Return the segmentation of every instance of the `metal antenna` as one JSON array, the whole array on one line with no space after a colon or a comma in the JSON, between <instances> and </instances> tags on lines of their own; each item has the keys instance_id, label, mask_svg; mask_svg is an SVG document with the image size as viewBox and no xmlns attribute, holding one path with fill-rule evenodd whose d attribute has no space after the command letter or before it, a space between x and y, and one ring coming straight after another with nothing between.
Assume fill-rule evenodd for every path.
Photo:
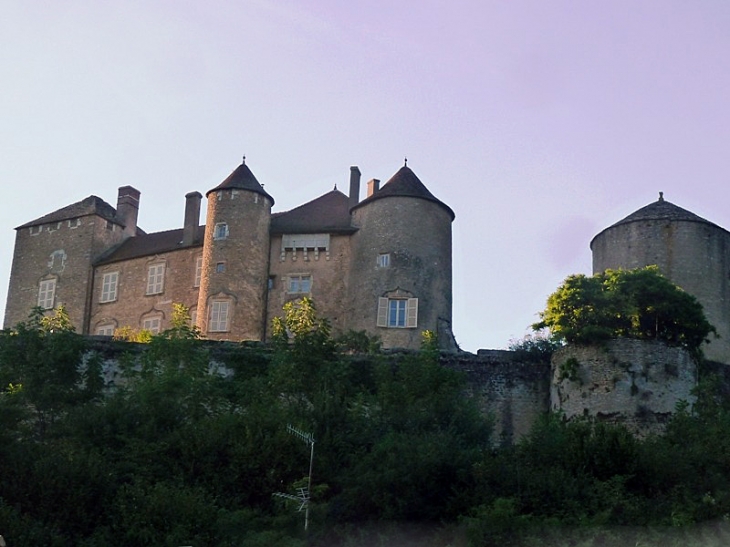
<instances>
[{"instance_id":1,"label":"metal antenna","mask_svg":"<svg viewBox=\"0 0 730 547\"><path fill-rule=\"evenodd\" d=\"M314 452L314 439L312 433L306 432L287 424L287 432L310 445L310 461L308 479L308 484L306 488L297 488L299 494L295 495L279 492L274 493L273 496L279 497L299 502L300 504L298 511L305 510L305 522L304 526L305 532L308 528L309 516L309 505L311 494L311 488Z\"/></svg>"}]
</instances>

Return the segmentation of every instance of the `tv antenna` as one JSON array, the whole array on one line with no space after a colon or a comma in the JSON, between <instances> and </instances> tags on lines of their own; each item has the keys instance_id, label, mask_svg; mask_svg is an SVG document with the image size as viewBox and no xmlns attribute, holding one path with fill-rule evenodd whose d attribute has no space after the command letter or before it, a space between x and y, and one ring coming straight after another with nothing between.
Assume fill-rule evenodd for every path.
<instances>
[{"instance_id":1,"label":"tv antenna","mask_svg":"<svg viewBox=\"0 0 730 547\"><path fill-rule=\"evenodd\" d=\"M288 433L307 443L310 447L310 461L307 487L299 487L296 495L279 492L274 493L273 496L279 497L297 502L300 504L297 511L305 510L305 521L304 526L305 532L308 528L309 516L309 508L311 493L311 486L313 465L314 449L314 439L312 433L305 432L288 424L287 429Z\"/></svg>"}]
</instances>

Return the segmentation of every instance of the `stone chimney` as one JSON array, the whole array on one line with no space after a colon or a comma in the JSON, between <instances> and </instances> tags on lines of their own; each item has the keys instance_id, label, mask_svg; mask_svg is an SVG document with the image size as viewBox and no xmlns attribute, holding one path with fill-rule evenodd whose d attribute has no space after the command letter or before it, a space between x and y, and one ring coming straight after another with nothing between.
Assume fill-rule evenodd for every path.
<instances>
[{"instance_id":1,"label":"stone chimney","mask_svg":"<svg viewBox=\"0 0 730 547\"><path fill-rule=\"evenodd\" d=\"M380 180L378 179L371 179L367 184L367 197L370 197L379 190L380 186Z\"/></svg>"},{"instance_id":2,"label":"stone chimney","mask_svg":"<svg viewBox=\"0 0 730 547\"><path fill-rule=\"evenodd\" d=\"M349 202L349 208L351 209L359 203L360 182L361 172L357 166L350 166L350 179Z\"/></svg>"},{"instance_id":3,"label":"stone chimney","mask_svg":"<svg viewBox=\"0 0 730 547\"><path fill-rule=\"evenodd\" d=\"M137 222L139 209L140 193L138 190L130 186L119 187L118 194L116 217L124 226L123 232L126 237L135 237L137 230Z\"/></svg>"},{"instance_id":4,"label":"stone chimney","mask_svg":"<svg viewBox=\"0 0 730 547\"><path fill-rule=\"evenodd\" d=\"M183 236L182 245L187 246L192 245L195 240L199 226L200 210L201 206L202 196L198 191L188 193L185 197L186 199L184 223Z\"/></svg>"}]
</instances>

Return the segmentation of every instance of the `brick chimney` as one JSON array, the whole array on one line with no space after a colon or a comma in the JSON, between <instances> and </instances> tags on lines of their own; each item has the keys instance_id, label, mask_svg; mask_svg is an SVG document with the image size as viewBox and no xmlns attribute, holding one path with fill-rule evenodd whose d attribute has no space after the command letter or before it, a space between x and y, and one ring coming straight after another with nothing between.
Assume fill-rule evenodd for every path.
<instances>
[{"instance_id":1,"label":"brick chimney","mask_svg":"<svg viewBox=\"0 0 730 547\"><path fill-rule=\"evenodd\" d=\"M371 179L367 184L367 197L370 197L379 190L380 186L380 180L378 179Z\"/></svg>"},{"instance_id":2,"label":"brick chimney","mask_svg":"<svg viewBox=\"0 0 730 547\"><path fill-rule=\"evenodd\" d=\"M185 214L184 221L183 238L182 242L183 246L189 246L194 242L198 231L202 196L198 191L187 193L186 195Z\"/></svg>"},{"instance_id":3,"label":"brick chimney","mask_svg":"<svg viewBox=\"0 0 730 547\"><path fill-rule=\"evenodd\" d=\"M124 226L123 232L126 237L135 237L137 230L137 222L139 209L140 193L138 190L130 186L119 187L118 194L116 217Z\"/></svg>"},{"instance_id":4,"label":"brick chimney","mask_svg":"<svg viewBox=\"0 0 730 547\"><path fill-rule=\"evenodd\" d=\"M350 166L350 179L349 202L349 207L350 209L355 206L359 203L360 181L361 173L357 166Z\"/></svg>"}]
</instances>

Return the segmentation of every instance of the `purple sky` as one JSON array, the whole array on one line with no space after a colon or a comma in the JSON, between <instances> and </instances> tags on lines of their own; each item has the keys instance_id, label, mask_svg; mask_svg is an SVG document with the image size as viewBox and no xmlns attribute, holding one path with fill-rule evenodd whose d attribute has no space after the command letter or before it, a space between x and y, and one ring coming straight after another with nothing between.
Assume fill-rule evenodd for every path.
<instances>
[{"instance_id":1,"label":"purple sky","mask_svg":"<svg viewBox=\"0 0 730 547\"><path fill-rule=\"evenodd\" d=\"M498 1L299 1L282 0L122 2L5 0L0 23L0 182L5 196L0 205L0 306L4 306L14 241L14 227L94 193L114 206L119 185L131 184L142 192L139 224L148 232L182 227L185 192L216 187L247 155L247 164L275 198L277 211L287 210L331 190L334 184L347 192L350 165L359 165L364 179L389 179L403 163L403 158L429 189L454 209L454 331L463 349L501 348L524 335L548 296L569 273L591 273L589 242L597 232L665 193L666 199L724 227L730 227L730 197L726 181L730 171L730 1Z\"/></svg>"}]
</instances>

